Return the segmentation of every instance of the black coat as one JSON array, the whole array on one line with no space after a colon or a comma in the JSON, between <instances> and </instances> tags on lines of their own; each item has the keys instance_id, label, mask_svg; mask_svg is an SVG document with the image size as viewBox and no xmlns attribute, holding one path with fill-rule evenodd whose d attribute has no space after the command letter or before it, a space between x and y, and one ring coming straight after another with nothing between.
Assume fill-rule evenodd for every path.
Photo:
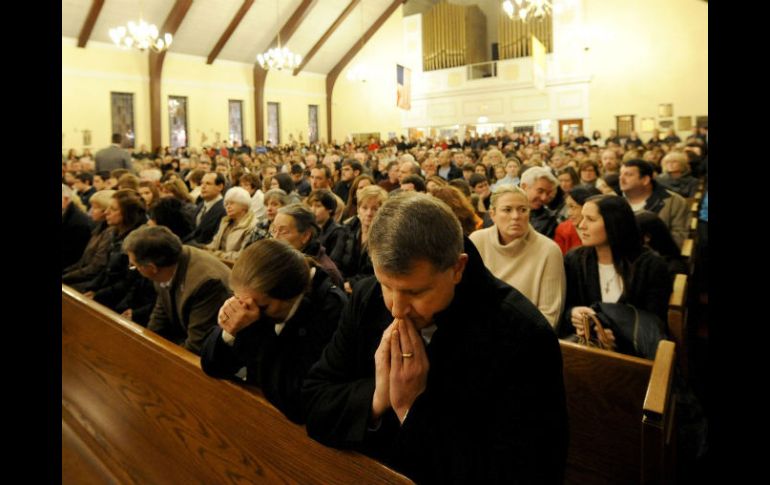
<instances>
[{"instance_id":1,"label":"black coat","mask_svg":"<svg viewBox=\"0 0 770 485\"><path fill-rule=\"evenodd\" d=\"M625 303L653 313L659 317L663 323L667 321L668 304L673 284L673 280L665 260L655 252L645 247L634 264L633 276L624 296L619 299L617 303ZM564 313L559 330L559 336L564 337L576 333L571 321L571 309L576 306L588 306L602 300L596 251L591 247L578 247L568 252L564 259L567 287Z\"/></svg>"},{"instance_id":2,"label":"black coat","mask_svg":"<svg viewBox=\"0 0 770 485\"><path fill-rule=\"evenodd\" d=\"M260 387L268 400L294 422L301 424L304 420L300 391L302 382L311 366L315 363L337 327L342 310L347 300L345 293L335 286L327 274L317 268L311 291L305 294L296 312L286 323L279 336L274 333L274 322L256 322L237 333L233 347L228 345L221 339L222 329L217 326L209 335L201 348L201 368L209 375L220 378L235 378L234 374L242 367L247 367L246 381Z\"/></svg>"},{"instance_id":3,"label":"black coat","mask_svg":"<svg viewBox=\"0 0 770 485\"><path fill-rule=\"evenodd\" d=\"M79 261L91 237L92 225L90 218L76 206L70 203L65 210L62 215L61 235L62 239L62 250L61 257L62 269L66 268Z\"/></svg>"},{"instance_id":4,"label":"black coat","mask_svg":"<svg viewBox=\"0 0 770 485\"><path fill-rule=\"evenodd\" d=\"M326 445L359 450L384 462L419 483L558 483L562 480L566 461L568 430L560 348L553 330L537 308L518 291L495 277L485 268L478 252L467 238L464 244L469 260L450 306L433 316L437 328L427 348L430 365L426 390L416 399L401 427L392 409L384 414L379 428L371 431L369 422L375 383L374 355L384 330L394 320L383 301L381 287L373 276L362 281L343 314L339 327L318 362L310 371L303 387L303 398L307 405L307 431L310 436Z\"/></svg>"},{"instance_id":5,"label":"black coat","mask_svg":"<svg viewBox=\"0 0 770 485\"><path fill-rule=\"evenodd\" d=\"M348 224L343 225L345 232L340 235L336 246L330 256L339 270L342 274L344 280L350 282L351 287L358 283L362 279L374 274L372 263L367 250L361 243L361 227L360 220L355 215Z\"/></svg>"},{"instance_id":6,"label":"black coat","mask_svg":"<svg viewBox=\"0 0 770 485\"><path fill-rule=\"evenodd\" d=\"M193 232L191 240L200 244L207 244L211 242L219 227L222 218L226 215L226 211L224 207L223 198L214 204L201 218L201 222L197 226ZM202 202L198 207L193 220L197 220L197 214L203 209L204 205Z\"/></svg>"}]
</instances>

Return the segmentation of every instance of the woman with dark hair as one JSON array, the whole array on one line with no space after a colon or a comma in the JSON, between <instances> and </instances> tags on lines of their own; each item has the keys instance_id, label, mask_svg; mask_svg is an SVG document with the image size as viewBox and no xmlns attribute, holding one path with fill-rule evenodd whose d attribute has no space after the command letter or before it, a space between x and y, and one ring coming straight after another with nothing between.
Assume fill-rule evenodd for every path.
<instances>
[{"instance_id":1,"label":"woman with dark hair","mask_svg":"<svg viewBox=\"0 0 770 485\"><path fill-rule=\"evenodd\" d=\"M138 192L145 202L145 204L148 209L158 201L160 197L158 189L156 183L147 180L143 180L139 182Z\"/></svg>"},{"instance_id":2,"label":"woman with dark hair","mask_svg":"<svg viewBox=\"0 0 770 485\"><path fill-rule=\"evenodd\" d=\"M316 189L311 192L307 198L306 203L314 214L316 222L321 229L319 236L319 240L329 255L333 252L341 235L345 232L344 228L334 220L334 215L337 208L337 198L329 189Z\"/></svg>"},{"instance_id":3,"label":"woman with dark hair","mask_svg":"<svg viewBox=\"0 0 770 485\"><path fill-rule=\"evenodd\" d=\"M275 189L277 188L282 190L289 196L289 203L302 202L296 191L296 186L290 174L284 173L277 173L271 178L270 185L270 189Z\"/></svg>"},{"instance_id":4,"label":"woman with dark hair","mask_svg":"<svg viewBox=\"0 0 770 485\"><path fill-rule=\"evenodd\" d=\"M568 212L568 218L557 226L554 236L554 240L560 247L564 256L569 250L575 247L581 246L581 241L576 228L582 219L581 211L586 199L592 196L602 194L599 190L593 187L581 186L574 186L566 197L566 205Z\"/></svg>"},{"instance_id":5,"label":"woman with dark hair","mask_svg":"<svg viewBox=\"0 0 770 485\"><path fill-rule=\"evenodd\" d=\"M179 199L171 197L158 199L160 200L150 208L148 214L149 220L147 225L158 225L168 227L185 244L189 244L192 240L193 232L195 228L194 221L184 210L184 205Z\"/></svg>"},{"instance_id":6,"label":"woman with dark hair","mask_svg":"<svg viewBox=\"0 0 770 485\"><path fill-rule=\"evenodd\" d=\"M351 188L348 195L348 199L346 202L346 206L342 216L342 221L349 219L357 214L357 198L360 190L367 186L375 185L375 181L373 177L367 174L361 174L355 178L351 184Z\"/></svg>"},{"instance_id":7,"label":"woman with dark hair","mask_svg":"<svg viewBox=\"0 0 770 485\"><path fill-rule=\"evenodd\" d=\"M235 296L227 300L219 311L218 324L205 341L201 350L201 368L207 374L214 377L245 381L260 387L268 400L295 423L301 424L304 420L303 403L300 392L303 380L311 366L316 362L335 331L347 298L324 271L319 271L314 262L284 242L267 239L256 242L245 249L233 267L229 282ZM246 367L245 376L241 376L239 370Z\"/></svg>"},{"instance_id":8,"label":"woman with dark hair","mask_svg":"<svg viewBox=\"0 0 770 485\"><path fill-rule=\"evenodd\" d=\"M686 274L690 273L686 262L673 238L669 229L656 213L644 210L635 214L636 220L638 224L644 245L655 251L665 259L669 268L669 272L672 276L679 273Z\"/></svg>"},{"instance_id":9,"label":"woman with dark hair","mask_svg":"<svg viewBox=\"0 0 770 485\"><path fill-rule=\"evenodd\" d=\"M109 226L113 227L113 237L110 246L105 269L81 288L85 295L111 308L122 298L126 291L129 268L128 257L122 250L122 242L128 234L146 222L146 211L144 201L134 189L123 189L115 192L105 214L105 218Z\"/></svg>"},{"instance_id":10,"label":"woman with dark hair","mask_svg":"<svg viewBox=\"0 0 770 485\"><path fill-rule=\"evenodd\" d=\"M599 176L599 167L597 163L593 160L586 160L579 164L579 176L581 184L590 186L595 187Z\"/></svg>"},{"instance_id":11,"label":"woman with dark hair","mask_svg":"<svg viewBox=\"0 0 770 485\"><path fill-rule=\"evenodd\" d=\"M596 313L590 306L597 302L630 304L637 308L654 314L663 322L667 322L667 310L673 282L664 259L656 253L642 245L642 240L632 209L624 197L613 195L600 195L587 198L582 208L582 217L578 229L583 245L569 252L564 259L567 281L567 294L564 315L559 333L562 337L575 333L579 336L584 335L583 327L584 315ZM612 332L608 331L608 337L613 340Z\"/></svg>"},{"instance_id":12,"label":"woman with dark hair","mask_svg":"<svg viewBox=\"0 0 770 485\"><path fill-rule=\"evenodd\" d=\"M557 176L559 181L559 185L564 192L568 193L576 186L580 184L580 180L576 171L572 166L567 166L559 170Z\"/></svg>"}]
</instances>

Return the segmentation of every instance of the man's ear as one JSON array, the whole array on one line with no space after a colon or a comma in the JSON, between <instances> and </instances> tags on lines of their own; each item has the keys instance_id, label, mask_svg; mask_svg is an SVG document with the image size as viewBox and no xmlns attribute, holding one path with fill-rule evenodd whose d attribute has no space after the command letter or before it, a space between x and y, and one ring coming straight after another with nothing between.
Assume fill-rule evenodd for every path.
<instances>
[{"instance_id":1,"label":"man's ear","mask_svg":"<svg viewBox=\"0 0 770 485\"><path fill-rule=\"evenodd\" d=\"M453 282L456 286L462 280L462 276L465 268L469 259L467 253L461 253L457 261L453 267Z\"/></svg>"}]
</instances>

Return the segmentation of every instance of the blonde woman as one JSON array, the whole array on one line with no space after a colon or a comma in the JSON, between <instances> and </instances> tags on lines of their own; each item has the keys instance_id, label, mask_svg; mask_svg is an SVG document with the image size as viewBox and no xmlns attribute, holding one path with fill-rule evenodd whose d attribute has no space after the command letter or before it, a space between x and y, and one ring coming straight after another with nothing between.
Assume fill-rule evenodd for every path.
<instances>
[{"instance_id":1,"label":"blonde woman","mask_svg":"<svg viewBox=\"0 0 770 485\"><path fill-rule=\"evenodd\" d=\"M530 206L527 194L520 188L510 185L500 185L491 196L490 215L494 222L493 226L473 232L469 237L477 248L485 264L494 275L517 289L537 307L553 327L557 325L562 310L566 289L563 259L559 246L554 242L534 229L529 222Z\"/></svg>"},{"instance_id":2,"label":"blonde woman","mask_svg":"<svg viewBox=\"0 0 770 485\"><path fill-rule=\"evenodd\" d=\"M344 224L346 231L340 238L331 256L337 267L343 275L345 291L352 294L352 286L359 280L373 274L373 268L367 249L368 232L375 215L387 198L387 193L382 187L375 185L370 185L358 191L357 215L353 217Z\"/></svg>"}]
</instances>

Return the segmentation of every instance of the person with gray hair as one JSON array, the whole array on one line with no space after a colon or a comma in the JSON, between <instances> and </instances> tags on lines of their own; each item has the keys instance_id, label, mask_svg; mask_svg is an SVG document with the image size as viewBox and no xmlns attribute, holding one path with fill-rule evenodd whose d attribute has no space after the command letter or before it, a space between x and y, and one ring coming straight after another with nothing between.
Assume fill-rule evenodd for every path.
<instances>
[{"instance_id":1,"label":"person with gray hair","mask_svg":"<svg viewBox=\"0 0 770 485\"><path fill-rule=\"evenodd\" d=\"M536 166L528 168L521 176L520 186L526 193L529 201L530 209L530 223L535 230L549 238L553 239L556 227L558 224L556 212L546 207L551 195L556 189L558 185L558 181L549 168Z\"/></svg>"},{"instance_id":2,"label":"person with gray hair","mask_svg":"<svg viewBox=\"0 0 770 485\"><path fill-rule=\"evenodd\" d=\"M178 237L165 226L143 226L129 234L123 242L123 250L128 256L129 263L143 276L154 283L157 298L149 319L147 328L198 355L203 341L212 328L216 327L219 308L232 295L228 286L230 269L216 257L204 250L182 244Z\"/></svg>"},{"instance_id":3,"label":"person with gray hair","mask_svg":"<svg viewBox=\"0 0 770 485\"><path fill-rule=\"evenodd\" d=\"M418 483L468 483L478 481L514 483L557 483L562 481L566 462L568 429L561 354L557 337L545 318L525 296L488 272L473 244L463 234L460 223L445 202L425 194L407 193L389 198L374 218L368 243L375 274L359 283L332 339L304 382L303 393L307 411L306 429L312 438L334 447L355 449L382 461Z\"/></svg>"},{"instance_id":4,"label":"person with gray hair","mask_svg":"<svg viewBox=\"0 0 770 485\"><path fill-rule=\"evenodd\" d=\"M316 222L314 213L304 205L299 203L294 203L279 209L274 221L270 229L271 234L274 239L283 240L296 249L313 258L323 270L327 272L336 286L343 287L344 281L340 272L334 263L327 254L324 247L320 242L319 238L321 230Z\"/></svg>"},{"instance_id":5,"label":"person with gray hair","mask_svg":"<svg viewBox=\"0 0 770 485\"><path fill-rule=\"evenodd\" d=\"M241 187L231 187L224 196L224 205L226 214L221 220L217 231L210 243L203 247L219 258L232 261L236 260L250 239L257 226L258 219L254 211L250 210L251 206L251 197L248 191Z\"/></svg>"}]
</instances>

